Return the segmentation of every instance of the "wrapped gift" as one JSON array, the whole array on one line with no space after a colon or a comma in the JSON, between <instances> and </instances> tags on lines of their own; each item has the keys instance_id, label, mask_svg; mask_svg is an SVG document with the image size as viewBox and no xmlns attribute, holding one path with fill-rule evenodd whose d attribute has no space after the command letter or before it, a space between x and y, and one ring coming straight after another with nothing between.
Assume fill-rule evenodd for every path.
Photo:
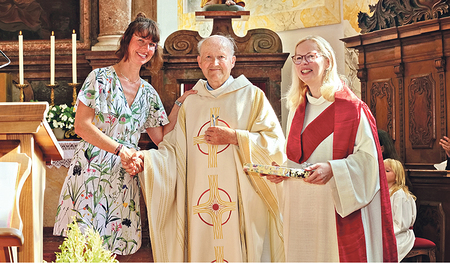
<instances>
[{"instance_id":1,"label":"wrapped gift","mask_svg":"<svg viewBox=\"0 0 450 263\"><path fill-rule=\"evenodd\" d=\"M268 174L289 177L304 178L309 176L313 171L307 171L303 169L299 168L292 168L280 166L265 165L248 163L244 163L243 167L244 171L249 172L254 172L264 174ZM310 164L306 165L304 166L306 167L310 165Z\"/></svg>"}]
</instances>

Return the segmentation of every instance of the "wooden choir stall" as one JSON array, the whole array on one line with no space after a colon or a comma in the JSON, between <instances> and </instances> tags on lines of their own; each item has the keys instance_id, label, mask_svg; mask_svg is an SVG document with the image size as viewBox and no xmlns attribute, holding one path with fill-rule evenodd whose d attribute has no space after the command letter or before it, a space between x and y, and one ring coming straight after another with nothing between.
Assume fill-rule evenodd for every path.
<instances>
[{"instance_id":1,"label":"wooden choir stall","mask_svg":"<svg viewBox=\"0 0 450 263\"><path fill-rule=\"evenodd\" d=\"M2 157L12 154L25 154L31 160L31 164L28 176L21 187L21 192L19 202L19 211L23 224L21 231L23 235L23 245L18 248L18 261L23 262L43 262L43 206L46 174L45 165L52 160L61 160L63 153L44 117L49 107L47 102L16 103L14 102L0 102L0 161L3 161ZM14 158L8 158L8 162L14 161Z\"/></svg>"},{"instance_id":2,"label":"wooden choir stall","mask_svg":"<svg viewBox=\"0 0 450 263\"><path fill-rule=\"evenodd\" d=\"M416 203L418 207L414 229L416 236L427 238L436 244L436 261L450 261L450 231L446 231L446 227L450 227L450 174L446 171L436 170L433 165L446 160L446 155L439 143L439 139L449 135L450 125L450 91L450 65L447 61L450 56L450 22L448 1L426 1L418 0L404 1L380 0L373 8L374 12L371 17L364 13L359 14L359 24L363 34L343 39L347 48L355 48L359 53L359 63L358 76L361 82L361 97L370 107L377 121L378 128L387 131L395 142L395 146L403 162L412 185L412 191L417 197Z\"/></svg>"}]
</instances>

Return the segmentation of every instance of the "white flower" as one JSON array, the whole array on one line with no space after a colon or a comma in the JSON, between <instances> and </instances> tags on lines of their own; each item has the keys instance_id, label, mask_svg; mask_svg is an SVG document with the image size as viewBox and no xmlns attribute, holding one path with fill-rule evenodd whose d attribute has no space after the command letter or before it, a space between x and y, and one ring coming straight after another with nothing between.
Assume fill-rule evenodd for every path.
<instances>
[{"instance_id":1,"label":"white flower","mask_svg":"<svg viewBox=\"0 0 450 263\"><path fill-rule=\"evenodd\" d=\"M65 104L60 104L62 105L58 105L50 106L47 115L46 119L52 129L55 128L62 128L65 130L69 130L73 128L75 113L74 108L70 107Z\"/></svg>"}]
</instances>

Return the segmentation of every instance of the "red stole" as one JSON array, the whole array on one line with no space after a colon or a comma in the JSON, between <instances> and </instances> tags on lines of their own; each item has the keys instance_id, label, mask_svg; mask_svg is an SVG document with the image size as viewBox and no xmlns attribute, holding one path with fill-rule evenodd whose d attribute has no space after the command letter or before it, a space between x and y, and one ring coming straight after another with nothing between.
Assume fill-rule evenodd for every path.
<instances>
[{"instance_id":1,"label":"red stole","mask_svg":"<svg viewBox=\"0 0 450 263\"><path fill-rule=\"evenodd\" d=\"M382 225L383 247L383 262L397 262L397 257L396 240L394 235L389 193L378 137L375 120L367 105L356 97L346 86L342 91L335 92L335 102L317 117L318 121L311 122L302 134L306 106L306 102L299 106L292 121L286 149L287 156L290 160L301 163L307 160L314 150L326 137L333 132L333 160L342 159L353 153L354 146L356 135L360 121L360 113L362 107L369 121L377 149L379 165L381 207ZM340 262L367 262L366 248L364 232L361 216L361 211L358 210L343 218L336 213L336 220Z\"/></svg>"}]
</instances>

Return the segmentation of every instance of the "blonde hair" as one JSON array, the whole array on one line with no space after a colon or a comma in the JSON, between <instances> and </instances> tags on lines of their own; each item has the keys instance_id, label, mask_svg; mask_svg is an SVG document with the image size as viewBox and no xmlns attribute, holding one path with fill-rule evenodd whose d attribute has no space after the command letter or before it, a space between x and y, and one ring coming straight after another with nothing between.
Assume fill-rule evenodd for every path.
<instances>
[{"instance_id":1,"label":"blonde hair","mask_svg":"<svg viewBox=\"0 0 450 263\"><path fill-rule=\"evenodd\" d=\"M323 38L319 36L307 36L299 41L295 46L294 53L297 46L306 41L313 41L317 45L319 53L325 58L329 61L329 67L327 68L323 77L322 86L320 89L322 95L326 100L330 101L334 101L334 96L335 92L341 89L343 85L342 80L337 71L337 67L335 55L334 51L329 43ZM285 97L287 101L287 107L291 110L296 110L301 103L302 105L305 95L308 90L308 86L298 77L294 65L292 68L292 83L290 88Z\"/></svg>"},{"instance_id":2,"label":"blonde hair","mask_svg":"<svg viewBox=\"0 0 450 263\"><path fill-rule=\"evenodd\" d=\"M405 172L403 166L401 162L397 160L388 158L384 160L384 165L390 167L395 175L395 180L394 184L390 187L390 196L391 196L397 191L401 189L405 192L407 196L411 196L416 201L416 197L409 191L408 186L406 186L406 177Z\"/></svg>"}]
</instances>

